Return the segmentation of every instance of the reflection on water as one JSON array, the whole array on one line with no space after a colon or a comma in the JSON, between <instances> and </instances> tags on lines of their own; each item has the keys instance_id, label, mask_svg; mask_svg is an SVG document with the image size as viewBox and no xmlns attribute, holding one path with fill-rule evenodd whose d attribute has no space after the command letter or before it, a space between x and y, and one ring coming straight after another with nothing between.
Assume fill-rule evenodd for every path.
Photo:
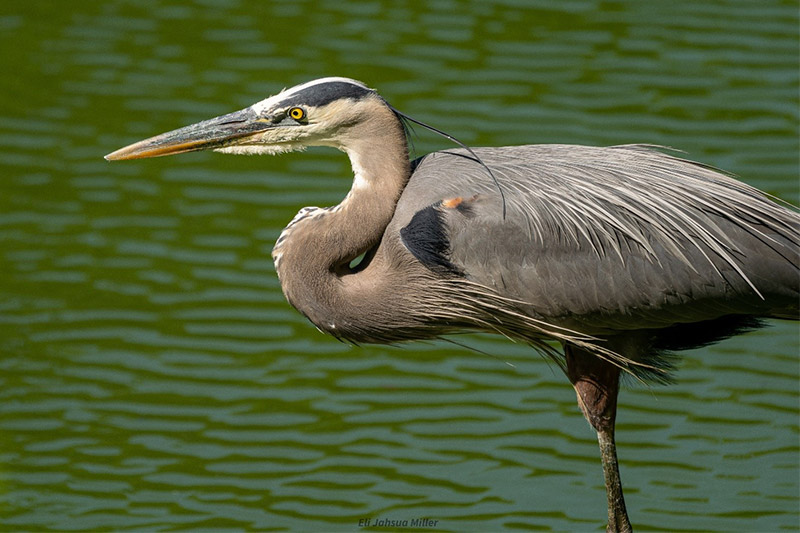
<instances>
[{"instance_id":1,"label":"reflection on water","mask_svg":"<svg viewBox=\"0 0 800 533\"><path fill-rule=\"evenodd\" d=\"M43 3L19 4L0 17L6 76L0 79L0 266L0 522L2 530L358 530L359 521L437 519L435 530L478 531L525 529L598 530L604 521L605 499L596 445L563 375L522 346L483 336L465 339L478 353L444 343L352 348L320 335L284 302L268 254L280 230L300 206L336 204L349 188L349 165L341 154L325 151L268 159L199 154L110 166L100 156L131 141L242 107L288 85L327 74L361 77L401 109L476 145L564 142L598 144L649 142L684 148L693 157L738 173L749 182L790 201L797 202L797 11L787 2L607 3L594 0L558 3L434 2L418 7L338 2L245 3L86 2L63 9ZM634 525L646 530L767 530L798 529L798 339L795 324L779 323L765 330L685 355L677 386L623 391L618 433L623 475ZM443 147L442 140L419 133L417 153Z\"/></svg>"}]
</instances>

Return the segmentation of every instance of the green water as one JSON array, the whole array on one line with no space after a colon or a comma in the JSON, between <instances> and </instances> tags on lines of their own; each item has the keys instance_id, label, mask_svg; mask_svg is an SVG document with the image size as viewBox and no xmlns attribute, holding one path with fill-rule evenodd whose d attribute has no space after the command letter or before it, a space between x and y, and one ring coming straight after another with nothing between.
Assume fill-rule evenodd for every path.
<instances>
[{"instance_id":1,"label":"green water","mask_svg":"<svg viewBox=\"0 0 800 533\"><path fill-rule=\"evenodd\" d=\"M358 78L377 88L394 106L475 146L551 142L603 145L642 142L673 146L786 200L798 202L798 12L796 3L771 0L642 2L602 0L429 2L262 1L7 1L0 8L0 307L0 530L387 531L359 526L360 519L412 520L429 516L441 531L603 530L606 500L594 436L576 408L573 391L559 371L524 347L486 336L460 339L495 358L444 343L352 348L320 334L284 302L268 253L281 229L301 206L336 204L349 189L350 168L344 155L322 149L270 159L199 154L129 163L107 164L101 155L141 138L249 105L289 85L330 74ZM685 354L675 387L622 391L617 434L629 511L639 530L776 531L800 529L798 332L795 324L775 322L770 328ZM445 140L422 134L414 142L418 154L449 146Z\"/></svg>"}]
</instances>

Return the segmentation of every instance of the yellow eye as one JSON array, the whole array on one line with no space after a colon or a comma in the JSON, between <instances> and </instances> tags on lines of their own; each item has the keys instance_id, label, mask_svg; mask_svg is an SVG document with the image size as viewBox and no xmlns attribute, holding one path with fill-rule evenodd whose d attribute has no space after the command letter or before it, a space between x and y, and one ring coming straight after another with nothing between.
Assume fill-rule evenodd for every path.
<instances>
[{"instance_id":1,"label":"yellow eye","mask_svg":"<svg viewBox=\"0 0 800 533\"><path fill-rule=\"evenodd\" d=\"M300 120L304 119L306 115L305 110L299 107L292 107L288 112L289 117L295 120Z\"/></svg>"}]
</instances>

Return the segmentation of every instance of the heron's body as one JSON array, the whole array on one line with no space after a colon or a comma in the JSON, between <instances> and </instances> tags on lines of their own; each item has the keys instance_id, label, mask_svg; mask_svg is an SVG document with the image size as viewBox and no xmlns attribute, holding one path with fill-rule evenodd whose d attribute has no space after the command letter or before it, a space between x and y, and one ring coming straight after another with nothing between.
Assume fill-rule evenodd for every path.
<instances>
[{"instance_id":1,"label":"heron's body","mask_svg":"<svg viewBox=\"0 0 800 533\"><path fill-rule=\"evenodd\" d=\"M785 234L797 225L795 214L775 204L758 191L710 169L641 146L602 148L562 145L535 145L473 150L492 171L509 197L505 219L500 195L471 154L459 149L429 154L391 180L391 170L383 169L380 184L366 190L356 189L335 209L307 209L286 229L274 251L278 272L288 300L323 331L353 342L391 342L424 338L465 329L485 329L527 339L544 337L548 324L558 327L553 332L569 336L567 330L589 336L614 338L625 335L625 357L653 362L647 349L673 346L681 324L715 321L713 328L684 329L679 343L686 349L733 334L745 324L744 317L790 317L798 314L797 247ZM357 227L364 243L339 257L320 256L319 249L343 250L337 227L352 237ZM489 288L495 310L478 308L470 294L477 286ZM575 204L573 196L594 187L604 192L590 198L593 210ZM504 319L503 313L519 313L541 322L519 330L519 316ZM394 211L374 209L379 202L400 195ZM350 260L370 250L370 256L355 268L349 268ZM674 198L688 190L696 194L691 202ZM298 230L314 242L294 243ZM647 182L636 174L643 167L651 170ZM663 231L665 219L675 230Z\"/></svg>"},{"instance_id":2,"label":"heron's body","mask_svg":"<svg viewBox=\"0 0 800 533\"><path fill-rule=\"evenodd\" d=\"M663 353L706 344L757 326L762 318L797 318L800 293L800 217L756 190L714 170L640 145L603 148L560 145L540 145L441 151L409 163L402 116L365 85L339 77L304 84L238 112L146 140L109 155L110 159L145 157L207 148L236 153L273 153L317 145L335 146L349 154L355 175L352 189L342 203L332 208L303 208L282 233L272 253L286 298L320 329L346 341L385 343L428 338L471 330L494 332L524 340L553 356L548 340L561 341L566 357L561 363L577 392L579 405L599 436L609 497L609 530L629 530L616 461L614 423L620 369L644 379L666 380L669 364Z\"/></svg>"}]
</instances>

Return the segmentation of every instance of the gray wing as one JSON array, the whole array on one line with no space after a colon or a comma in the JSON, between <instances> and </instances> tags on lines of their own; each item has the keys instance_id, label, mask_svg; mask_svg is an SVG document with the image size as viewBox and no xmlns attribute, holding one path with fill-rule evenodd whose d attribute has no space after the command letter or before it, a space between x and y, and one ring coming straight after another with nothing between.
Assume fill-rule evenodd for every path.
<instances>
[{"instance_id":1,"label":"gray wing","mask_svg":"<svg viewBox=\"0 0 800 533\"><path fill-rule=\"evenodd\" d=\"M473 150L494 174L505 198L506 216L498 188L486 171L468 152L461 150L438 152L421 159L398 205L392 226L403 235L407 248L429 267L448 269L495 290L499 295L524 302L527 311L561 325L594 334L706 320L732 314L797 317L800 292L800 215L768 199L762 192L709 168L640 145L605 148L559 145L533 145ZM438 225L438 234L430 228Z\"/></svg>"}]
</instances>

